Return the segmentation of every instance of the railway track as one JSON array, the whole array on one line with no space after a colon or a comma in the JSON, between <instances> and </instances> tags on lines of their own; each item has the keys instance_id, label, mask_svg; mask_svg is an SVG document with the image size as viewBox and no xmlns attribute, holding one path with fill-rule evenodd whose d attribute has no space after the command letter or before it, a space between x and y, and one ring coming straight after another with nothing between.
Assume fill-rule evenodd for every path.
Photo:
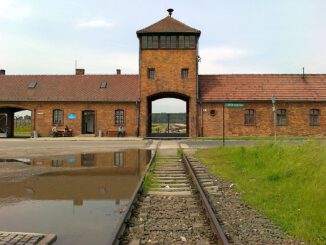
<instances>
[{"instance_id":1,"label":"railway track","mask_svg":"<svg viewBox=\"0 0 326 245\"><path fill-rule=\"evenodd\" d=\"M151 178L151 185L149 190L146 194L141 192L141 182L132 202L125 217L111 244L201 244L229 244L205 195L206 191L214 191L214 186L208 181L200 165L196 163L193 159L189 159L184 154L182 158L177 155L177 149L169 150L165 150L159 149L155 161L148 166L148 173Z\"/></svg>"}]
</instances>

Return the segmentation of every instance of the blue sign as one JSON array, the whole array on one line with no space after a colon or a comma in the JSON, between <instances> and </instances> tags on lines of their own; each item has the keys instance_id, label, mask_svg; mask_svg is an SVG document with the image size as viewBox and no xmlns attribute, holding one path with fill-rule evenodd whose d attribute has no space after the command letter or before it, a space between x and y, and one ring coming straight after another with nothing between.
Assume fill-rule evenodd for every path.
<instances>
[{"instance_id":1,"label":"blue sign","mask_svg":"<svg viewBox=\"0 0 326 245\"><path fill-rule=\"evenodd\" d=\"M70 163L75 163L76 161L75 157L71 157L67 159L67 162Z\"/></svg>"},{"instance_id":2,"label":"blue sign","mask_svg":"<svg viewBox=\"0 0 326 245\"><path fill-rule=\"evenodd\" d=\"M77 119L76 118L76 114L68 114L68 119L73 120Z\"/></svg>"}]
</instances>

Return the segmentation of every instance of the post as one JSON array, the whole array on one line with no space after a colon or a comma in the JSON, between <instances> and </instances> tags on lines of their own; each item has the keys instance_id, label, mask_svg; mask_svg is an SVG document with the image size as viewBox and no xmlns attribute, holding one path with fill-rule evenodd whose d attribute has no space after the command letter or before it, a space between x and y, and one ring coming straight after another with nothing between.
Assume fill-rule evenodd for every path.
<instances>
[{"instance_id":1,"label":"post","mask_svg":"<svg viewBox=\"0 0 326 245\"><path fill-rule=\"evenodd\" d=\"M274 95L272 95L272 106L273 116L274 132L274 142L276 143L277 138L276 137L276 110L275 106L276 102L276 99Z\"/></svg>"},{"instance_id":2,"label":"post","mask_svg":"<svg viewBox=\"0 0 326 245\"><path fill-rule=\"evenodd\" d=\"M222 144L224 147L225 143L225 112L224 114L225 107L223 102L222 117L223 117L222 122Z\"/></svg>"},{"instance_id":3,"label":"post","mask_svg":"<svg viewBox=\"0 0 326 245\"><path fill-rule=\"evenodd\" d=\"M168 134L170 134L170 124L169 126L170 122L170 114L167 114L168 124L168 128L167 126L168 130Z\"/></svg>"}]
</instances>

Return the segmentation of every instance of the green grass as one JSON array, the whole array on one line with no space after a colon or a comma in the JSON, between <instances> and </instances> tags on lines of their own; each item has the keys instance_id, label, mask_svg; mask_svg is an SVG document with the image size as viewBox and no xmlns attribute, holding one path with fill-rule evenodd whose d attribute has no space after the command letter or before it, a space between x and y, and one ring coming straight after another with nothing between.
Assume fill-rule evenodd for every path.
<instances>
[{"instance_id":1,"label":"green grass","mask_svg":"<svg viewBox=\"0 0 326 245\"><path fill-rule=\"evenodd\" d=\"M227 141L238 140L257 140L270 141L274 141L274 136L236 136L232 137L225 137L226 142ZM277 141L296 140L326 140L326 137L320 136L277 136ZM195 137L197 138L192 138L188 140L190 141L221 141L222 139L222 137Z\"/></svg>"},{"instance_id":2,"label":"green grass","mask_svg":"<svg viewBox=\"0 0 326 245\"><path fill-rule=\"evenodd\" d=\"M14 133L17 134L31 134L31 125L26 125L24 126L19 126L14 128Z\"/></svg>"},{"instance_id":3,"label":"green grass","mask_svg":"<svg viewBox=\"0 0 326 245\"><path fill-rule=\"evenodd\" d=\"M153 161L151 168L148 172L144 179L142 186L143 191L146 193L152 188L156 188L158 187L158 183L156 179L153 175L153 172L156 170L157 166L156 159L158 158L158 154L156 154L155 159Z\"/></svg>"},{"instance_id":4,"label":"green grass","mask_svg":"<svg viewBox=\"0 0 326 245\"><path fill-rule=\"evenodd\" d=\"M273 220L285 231L295 238L302 239L313 244L326 244L326 145L319 145L312 142L305 142L304 144L296 145L286 145L264 144L259 146L237 147L224 147L198 150L195 155L201 161L210 165L210 171L215 174L230 179L236 183L236 188L243 192L242 196L244 200L259 210L265 215Z\"/></svg>"}]
</instances>

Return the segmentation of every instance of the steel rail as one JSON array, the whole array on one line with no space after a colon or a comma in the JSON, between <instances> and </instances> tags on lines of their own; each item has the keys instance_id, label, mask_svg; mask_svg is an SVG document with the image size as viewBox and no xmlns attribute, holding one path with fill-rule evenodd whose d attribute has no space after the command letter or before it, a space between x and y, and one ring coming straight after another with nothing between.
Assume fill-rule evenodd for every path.
<instances>
[{"instance_id":1,"label":"steel rail","mask_svg":"<svg viewBox=\"0 0 326 245\"><path fill-rule=\"evenodd\" d=\"M228 245L229 243L221 227L209 202L202 187L198 180L197 176L195 172L186 155L183 152L182 156L187 168L189 173L190 173L192 180L199 194L200 199L204 209L205 209L206 213L206 215L210 221L211 228L212 228L214 233L216 236L219 243L219 244L224 245Z\"/></svg>"},{"instance_id":2,"label":"steel rail","mask_svg":"<svg viewBox=\"0 0 326 245\"><path fill-rule=\"evenodd\" d=\"M159 142L156 147L148 165L147 166L144 173L133 194L131 200L128 205L127 210L120 221L115 232L114 232L109 244L116 245L120 244L121 240L122 237L127 227L127 223L129 220L132 214L135 204L142 193L142 186L146 176L151 168L151 167L156 155L158 146L161 143Z\"/></svg>"}]
</instances>

